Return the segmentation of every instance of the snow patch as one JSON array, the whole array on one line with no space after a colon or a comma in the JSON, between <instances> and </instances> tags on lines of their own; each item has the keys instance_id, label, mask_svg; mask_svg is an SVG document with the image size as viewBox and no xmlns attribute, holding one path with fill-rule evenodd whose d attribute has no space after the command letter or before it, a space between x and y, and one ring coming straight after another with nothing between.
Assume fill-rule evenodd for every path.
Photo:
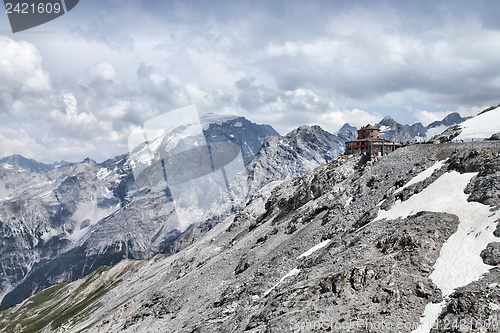
<instances>
[{"instance_id":1,"label":"snow patch","mask_svg":"<svg viewBox=\"0 0 500 333\"><path fill-rule=\"evenodd\" d=\"M120 207L119 203L115 206L111 206L107 208L99 208L95 202L86 202L79 205L73 215L72 214L72 219L78 222L77 226L73 232L73 233L69 235L69 239L75 242L80 241L83 236L90 230L90 228L103 218L117 211ZM84 228L80 229L80 225L86 220L90 220L90 225Z\"/></svg>"},{"instance_id":2,"label":"snow patch","mask_svg":"<svg viewBox=\"0 0 500 333\"><path fill-rule=\"evenodd\" d=\"M448 127L445 125L441 125L436 127L430 128L427 130L426 135L427 138L431 138L439 134L440 134L445 131Z\"/></svg>"},{"instance_id":3,"label":"snow patch","mask_svg":"<svg viewBox=\"0 0 500 333\"><path fill-rule=\"evenodd\" d=\"M63 230L51 228L52 229L48 230L41 235L40 238L45 242L46 242L50 239L61 234Z\"/></svg>"},{"instance_id":4,"label":"snow patch","mask_svg":"<svg viewBox=\"0 0 500 333\"><path fill-rule=\"evenodd\" d=\"M239 122L239 121L233 124L235 125L232 126L237 127L242 127L243 126L242 122Z\"/></svg>"},{"instance_id":5,"label":"snow patch","mask_svg":"<svg viewBox=\"0 0 500 333\"><path fill-rule=\"evenodd\" d=\"M459 140L485 139L490 137L496 133L500 133L500 108L495 109L477 116L469 119L460 124L462 130L460 135L454 139Z\"/></svg>"},{"instance_id":6,"label":"snow patch","mask_svg":"<svg viewBox=\"0 0 500 333\"><path fill-rule=\"evenodd\" d=\"M394 194L396 194L400 192L410 186L417 183L422 181L428 178L432 175L434 171L441 169L445 162L444 159L443 161L439 161L432 166L423 171L413 178L406 184L402 187L395 191Z\"/></svg>"},{"instance_id":7,"label":"snow patch","mask_svg":"<svg viewBox=\"0 0 500 333\"><path fill-rule=\"evenodd\" d=\"M460 222L457 231L444 243L439 256L429 277L442 292L444 297L448 296L457 288L468 284L481 278L484 273L488 272L491 266L484 264L480 256L481 251L486 247L488 243L493 242L495 238L491 231L495 229L495 221L500 215L498 211L492 214L490 207L480 203L467 201L468 195L464 193L464 189L471 180L478 173L469 173L463 174L453 171L443 175L421 192L412 196L405 202L397 201L389 211L380 210L375 221L385 218L389 219L404 218L421 211L444 212L458 216ZM434 322L439 314L438 305L429 303L421 319L421 327L412 332L427 332L428 324ZM439 309L445 305L444 301Z\"/></svg>"},{"instance_id":8,"label":"snow patch","mask_svg":"<svg viewBox=\"0 0 500 333\"><path fill-rule=\"evenodd\" d=\"M101 168L97 173L97 178L101 180L102 180L110 175L113 171L114 170L109 170L106 168Z\"/></svg>"},{"instance_id":9,"label":"snow patch","mask_svg":"<svg viewBox=\"0 0 500 333\"><path fill-rule=\"evenodd\" d=\"M383 125L381 127L380 125L380 129L379 127L381 133L383 133L387 131L391 130L391 127Z\"/></svg>"},{"instance_id":10,"label":"snow patch","mask_svg":"<svg viewBox=\"0 0 500 333\"><path fill-rule=\"evenodd\" d=\"M263 296L266 296L279 285L283 282L286 278L291 277L298 274L301 271L297 268L294 268L279 280L279 282L277 283L271 288L264 293Z\"/></svg>"},{"instance_id":11,"label":"snow patch","mask_svg":"<svg viewBox=\"0 0 500 333\"><path fill-rule=\"evenodd\" d=\"M114 195L113 191L110 191L107 187L103 187L102 189L102 193L103 197L105 197L107 199L111 199L115 196Z\"/></svg>"},{"instance_id":12,"label":"snow patch","mask_svg":"<svg viewBox=\"0 0 500 333\"><path fill-rule=\"evenodd\" d=\"M420 320L419 327L411 332L413 333L428 333L433 328L435 320L438 318L442 311L442 310L446 303L447 302L443 301L439 303L428 303L425 308Z\"/></svg>"},{"instance_id":13,"label":"snow patch","mask_svg":"<svg viewBox=\"0 0 500 333\"><path fill-rule=\"evenodd\" d=\"M9 199L12 191L10 191L8 190L3 182L0 182L0 201Z\"/></svg>"},{"instance_id":14,"label":"snow patch","mask_svg":"<svg viewBox=\"0 0 500 333\"><path fill-rule=\"evenodd\" d=\"M489 307L492 311L496 311L500 310L500 305L499 305L495 303L489 303Z\"/></svg>"},{"instance_id":15,"label":"snow patch","mask_svg":"<svg viewBox=\"0 0 500 333\"><path fill-rule=\"evenodd\" d=\"M320 249L326 246L330 243L331 240L326 240L316 245L307 251L298 256L296 259L300 259L308 256Z\"/></svg>"}]
</instances>

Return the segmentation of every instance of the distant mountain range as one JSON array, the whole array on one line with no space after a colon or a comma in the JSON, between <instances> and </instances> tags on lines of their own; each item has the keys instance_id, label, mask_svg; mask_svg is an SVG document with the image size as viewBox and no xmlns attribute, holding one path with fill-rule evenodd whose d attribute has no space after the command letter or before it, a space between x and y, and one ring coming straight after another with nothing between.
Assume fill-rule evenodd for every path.
<instances>
[{"instance_id":1,"label":"distant mountain range","mask_svg":"<svg viewBox=\"0 0 500 333\"><path fill-rule=\"evenodd\" d=\"M270 182L293 178L323 164L343 153L345 140L354 138L347 135L342 139L323 130L318 126L303 126L282 137L270 125L257 125L242 117L221 117L210 115L202 118L203 133L195 133L188 125L172 129L147 144L138 146L130 153L99 163L87 158L82 162L55 167L17 156L2 159L0 166L0 232L4 236L0 242L0 266L6 274L0 278L1 308L5 308L55 283L72 281L91 272L102 265L112 265L125 258L149 258L158 253L173 253L183 248L205 228L197 222L209 220L213 223L224 216L243 207L254 193ZM179 172L192 171L200 167L200 145L204 142L211 146L209 163L214 163L218 143L229 143L238 147L242 161L240 174L231 174L231 169L227 166L225 176L231 183L228 188L212 185L221 179L216 172L200 178L191 186L185 186L191 181L177 185L163 182L162 152L169 150L184 158ZM142 168L147 171L139 174L142 180L139 187L134 179L134 168ZM197 208L187 218L178 214L185 207ZM220 197L210 210L208 204ZM178 186L183 186L177 197ZM197 228L188 227L195 222Z\"/></svg>"},{"instance_id":2,"label":"distant mountain range","mask_svg":"<svg viewBox=\"0 0 500 333\"><path fill-rule=\"evenodd\" d=\"M0 159L0 166L2 167L2 171L6 171L19 172L23 171L36 172L45 172L51 170L56 166L61 165L67 162L63 162L51 164L45 164L32 159L28 159L18 154L16 154Z\"/></svg>"},{"instance_id":3,"label":"distant mountain range","mask_svg":"<svg viewBox=\"0 0 500 333\"><path fill-rule=\"evenodd\" d=\"M427 140L440 133L450 126L459 124L471 117L462 117L457 113L451 113L442 120L433 122L427 126L423 126L420 122L410 125L404 125L397 122L389 116L384 117L381 121L373 125L381 130L381 137L388 140L401 143ZM335 134L342 135L346 133L351 136L358 129L347 123L342 126L342 128Z\"/></svg>"}]
</instances>

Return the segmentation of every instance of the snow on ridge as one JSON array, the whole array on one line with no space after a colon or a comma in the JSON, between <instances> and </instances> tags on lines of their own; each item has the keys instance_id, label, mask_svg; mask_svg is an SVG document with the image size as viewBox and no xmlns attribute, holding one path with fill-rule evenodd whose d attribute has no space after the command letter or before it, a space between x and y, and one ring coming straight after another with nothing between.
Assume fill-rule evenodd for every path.
<instances>
[{"instance_id":1,"label":"snow on ridge","mask_svg":"<svg viewBox=\"0 0 500 333\"><path fill-rule=\"evenodd\" d=\"M101 168L97 173L96 175L99 180L102 180L109 176L114 170L110 170L106 168Z\"/></svg>"},{"instance_id":2,"label":"snow on ridge","mask_svg":"<svg viewBox=\"0 0 500 333\"><path fill-rule=\"evenodd\" d=\"M486 139L490 137L496 133L500 133L500 108L495 109L476 116L467 120L460 124L462 130L459 136L454 139L458 140L463 140L482 139Z\"/></svg>"},{"instance_id":3,"label":"snow on ridge","mask_svg":"<svg viewBox=\"0 0 500 333\"><path fill-rule=\"evenodd\" d=\"M300 269L296 268L294 268L279 280L279 282L269 289L262 295L265 296L266 296L279 285L283 282L286 278L291 277L300 273Z\"/></svg>"},{"instance_id":4,"label":"snow on ridge","mask_svg":"<svg viewBox=\"0 0 500 333\"><path fill-rule=\"evenodd\" d=\"M380 132L383 133L391 129L389 126L382 125L381 127L380 125Z\"/></svg>"},{"instance_id":5,"label":"snow on ridge","mask_svg":"<svg viewBox=\"0 0 500 333\"><path fill-rule=\"evenodd\" d=\"M308 250L297 257L296 259L300 259L309 256L313 253L327 246L331 241L332 240L328 239L314 246ZM267 296L270 292L280 285L286 278L296 275L300 273L300 269L296 268L294 268L284 276L272 287L265 292L264 292L263 296Z\"/></svg>"}]
</instances>

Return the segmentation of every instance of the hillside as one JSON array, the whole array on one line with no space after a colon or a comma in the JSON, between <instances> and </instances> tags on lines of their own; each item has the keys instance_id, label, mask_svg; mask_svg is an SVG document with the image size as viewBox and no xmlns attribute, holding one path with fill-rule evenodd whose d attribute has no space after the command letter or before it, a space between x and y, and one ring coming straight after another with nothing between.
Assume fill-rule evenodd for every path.
<instances>
[{"instance_id":1,"label":"hillside","mask_svg":"<svg viewBox=\"0 0 500 333\"><path fill-rule=\"evenodd\" d=\"M100 163L87 159L83 162L63 165L45 172L11 171L0 173L0 216L0 233L3 237L0 243L0 267L4 273L0 278L0 308L5 309L54 284L73 281L90 273L103 265L113 265L124 259L148 259L159 253L174 253L188 246L225 217L240 210L255 192L269 183L293 178L329 161L343 152L344 141L316 126L304 126L284 136L275 136L276 132L269 125L257 125L241 117L224 117L209 115L202 118L203 132L195 133L187 125L169 130L146 145L139 145L131 153ZM162 168L166 147L173 151L180 162L174 169L165 163L169 182L165 183ZM206 176L175 183L176 178L206 170L210 171ZM210 162L217 166L218 158L224 160L224 172L219 168L214 173ZM201 166L197 158L203 150L205 165ZM199 142L210 143L211 151L198 149L208 145Z\"/></svg>"},{"instance_id":2,"label":"hillside","mask_svg":"<svg viewBox=\"0 0 500 333\"><path fill-rule=\"evenodd\" d=\"M119 332L175 331L230 332L238 331L261 332L304 330L321 327L333 330L344 325L363 325L358 331L408 332L417 327L431 323L441 314L441 322L450 319L494 318L500 311L500 289L493 283L498 277L496 226L500 217L500 146L494 141L408 146L380 159L365 161L356 156L338 157L301 177L277 185L270 191L265 187L255 194L243 210L219 223L188 248L170 256L159 255L148 261L124 261L113 267L104 268L74 283L53 287L0 315L5 333L17 326L35 330L46 326L48 331L69 332ZM463 304L485 304L487 307L468 307ZM462 249L467 249L467 255L458 255Z\"/></svg>"}]
</instances>

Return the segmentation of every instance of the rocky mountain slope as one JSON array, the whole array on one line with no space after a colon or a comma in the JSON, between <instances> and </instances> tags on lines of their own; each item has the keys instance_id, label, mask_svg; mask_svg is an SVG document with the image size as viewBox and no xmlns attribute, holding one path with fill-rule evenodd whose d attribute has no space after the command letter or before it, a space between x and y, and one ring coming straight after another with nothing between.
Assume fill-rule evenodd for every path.
<instances>
[{"instance_id":1,"label":"rocky mountain slope","mask_svg":"<svg viewBox=\"0 0 500 333\"><path fill-rule=\"evenodd\" d=\"M171 130L146 145L140 145L129 154L100 163L91 160L57 167L45 172L3 173L0 182L5 190L0 202L0 217L4 245L1 251L0 264L5 273L0 283L1 308L6 308L53 284L72 281L89 273L103 265L112 265L125 258L135 259L149 258L158 253L174 253L190 244L229 213L237 211L246 204L252 194L270 182L293 178L329 161L343 152L344 141L316 126L304 126L280 138L270 126L254 124L241 117L220 117L210 115L202 117L203 137L188 126ZM230 174L227 166L225 177L233 183L226 189L224 184L214 189L222 196L203 217L192 214L187 226L179 217L179 197L175 187L165 183L163 177L161 152L171 148L177 154L189 154L206 142L210 144L229 143L239 148L241 167L258 151L257 155L240 175ZM184 187L181 199L186 199L188 206L198 206L202 212L208 208L201 206L195 197L207 198L207 189L198 183L188 188ZM184 170L195 170L200 163L195 159L189 159L182 164ZM141 173L133 172L141 163L150 170ZM172 174L167 164L167 171L170 181ZM212 146L212 156L216 153L217 146ZM137 173L142 182L137 186ZM209 186L214 178L207 178ZM190 227L189 224L204 220Z\"/></svg>"},{"instance_id":2,"label":"rocky mountain slope","mask_svg":"<svg viewBox=\"0 0 500 333\"><path fill-rule=\"evenodd\" d=\"M236 176L234 180L229 186L227 192L223 193L218 201L200 218L200 222L190 226L183 235L170 244L166 253L174 253L192 243L203 234L229 215L237 212L244 207L254 194L265 186L268 192L283 181L292 179L329 162L335 157L343 154L345 147L345 142L357 137L351 132L340 133L336 136L325 131L318 126L302 126L283 136L274 136L268 138L252 161L246 166L245 170Z\"/></svg>"},{"instance_id":3,"label":"rocky mountain slope","mask_svg":"<svg viewBox=\"0 0 500 333\"><path fill-rule=\"evenodd\" d=\"M498 258L496 249L499 243L497 226L500 221L500 146L496 141L407 146L385 157L367 161L359 156L340 156L301 177L258 191L244 209L216 225L188 248L169 256L159 255L148 261L124 261L113 267L102 268L87 277L66 285L57 285L0 314L0 325L6 333L18 329L51 332L145 332L152 331L221 332L330 331L389 332L429 331L435 321L442 324L436 331L447 331L445 324L452 319L474 319L476 327L500 314L500 289L496 282ZM497 329L485 328L486 333Z\"/></svg>"}]
</instances>

